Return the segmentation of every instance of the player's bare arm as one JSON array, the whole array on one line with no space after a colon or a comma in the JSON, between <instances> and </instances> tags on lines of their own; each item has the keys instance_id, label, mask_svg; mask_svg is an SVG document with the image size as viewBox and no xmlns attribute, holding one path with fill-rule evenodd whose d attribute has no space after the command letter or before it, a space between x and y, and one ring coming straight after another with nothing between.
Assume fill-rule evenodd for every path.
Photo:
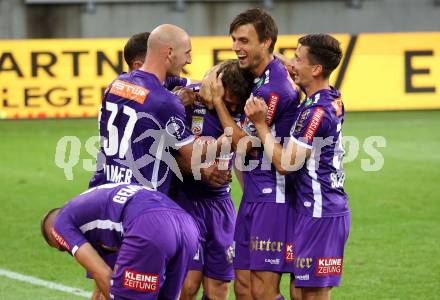
<instances>
[{"instance_id":1,"label":"player's bare arm","mask_svg":"<svg viewBox=\"0 0 440 300\"><path fill-rule=\"evenodd\" d=\"M75 259L90 273L92 277L95 281L98 289L104 297L105 300L110 299L110 282L112 271L110 268L98 254L94 248L92 247L90 243L85 243L79 248L75 254Z\"/></svg>"},{"instance_id":2,"label":"player's bare arm","mask_svg":"<svg viewBox=\"0 0 440 300\"><path fill-rule=\"evenodd\" d=\"M195 142L184 146L179 149L179 155L175 156L180 169L184 173L189 174L193 174L193 170L196 169L200 170L201 176L201 180L205 181L210 185L214 187L221 187L228 183L232 182L232 176L229 170L222 170L217 167L219 165L213 164L208 167L201 165L200 163L206 161L206 153L208 149L207 145L200 145L197 140ZM200 162L195 160L195 156L200 156L201 158Z\"/></svg>"},{"instance_id":3,"label":"player's bare arm","mask_svg":"<svg viewBox=\"0 0 440 300\"><path fill-rule=\"evenodd\" d=\"M290 139L285 149L276 140L266 122L267 106L264 100L255 97L251 97L246 104L245 108L245 112L249 119L254 123L258 136L261 140L264 147L264 151L267 156L272 158L272 163L278 172L283 175L287 174L289 171L293 171L291 166L302 166L305 160L305 158L310 156L311 151L295 143Z\"/></svg>"}]
</instances>

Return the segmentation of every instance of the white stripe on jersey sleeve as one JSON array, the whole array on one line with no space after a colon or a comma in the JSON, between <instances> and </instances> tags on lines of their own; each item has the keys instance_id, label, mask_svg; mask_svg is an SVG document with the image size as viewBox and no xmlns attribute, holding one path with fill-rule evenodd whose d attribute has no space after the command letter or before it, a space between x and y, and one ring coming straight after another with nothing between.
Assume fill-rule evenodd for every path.
<instances>
[{"instance_id":1,"label":"white stripe on jersey sleeve","mask_svg":"<svg viewBox=\"0 0 440 300\"><path fill-rule=\"evenodd\" d=\"M276 173L276 203L285 203L285 176L282 175L275 171Z\"/></svg>"},{"instance_id":2,"label":"white stripe on jersey sleeve","mask_svg":"<svg viewBox=\"0 0 440 300\"><path fill-rule=\"evenodd\" d=\"M92 221L83 225L79 228L83 234L88 231L95 229L101 229L114 230L118 232L123 233L122 223L117 223L110 220L102 220L98 219L93 221Z\"/></svg>"},{"instance_id":3,"label":"white stripe on jersey sleeve","mask_svg":"<svg viewBox=\"0 0 440 300\"><path fill-rule=\"evenodd\" d=\"M275 170L276 180L276 203L285 203L285 176L283 176L280 174ZM273 124L271 128L271 132L274 137L276 137L276 124Z\"/></svg>"},{"instance_id":4,"label":"white stripe on jersey sleeve","mask_svg":"<svg viewBox=\"0 0 440 300\"><path fill-rule=\"evenodd\" d=\"M312 146L300 141L294 137L292 136L289 138L298 145L299 145L307 149L311 150L313 148Z\"/></svg>"},{"instance_id":5,"label":"white stripe on jersey sleeve","mask_svg":"<svg viewBox=\"0 0 440 300\"><path fill-rule=\"evenodd\" d=\"M318 180L317 176L316 169L319 164L319 159L317 162L315 157L316 153L315 149L311 151L311 155L308 160L307 163L307 167L308 173L312 180L312 188L314 201L313 210L313 217L321 218L322 216L322 197L321 186ZM318 148L318 155L320 156L321 151Z\"/></svg>"},{"instance_id":6,"label":"white stripe on jersey sleeve","mask_svg":"<svg viewBox=\"0 0 440 300\"><path fill-rule=\"evenodd\" d=\"M75 245L72 249L71 251L72 255L73 256L74 256L78 249L79 249L77 245Z\"/></svg>"},{"instance_id":7,"label":"white stripe on jersey sleeve","mask_svg":"<svg viewBox=\"0 0 440 300\"><path fill-rule=\"evenodd\" d=\"M186 145L189 144L195 140L195 136L193 135L189 136L187 139L180 141L181 142L175 144L176 147L181 147Z\"/></svg>"}]
</instances>

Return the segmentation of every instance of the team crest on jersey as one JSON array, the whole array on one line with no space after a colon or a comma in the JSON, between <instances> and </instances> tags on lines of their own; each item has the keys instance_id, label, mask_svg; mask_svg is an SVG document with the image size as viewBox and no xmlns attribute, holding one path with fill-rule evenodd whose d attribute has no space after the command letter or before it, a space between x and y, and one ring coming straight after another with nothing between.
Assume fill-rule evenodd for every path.
<instances>
[{"instance_id":1,"label":"team crest on jersey","mask_svg":"<svg viewBox=\"0 0 440 300\"><path fill-rule=\"evenodd\" d=\"M203 131L203 127L204 117L200 116L193 116L192 119L192 123L191 130L193 134L197 136L201 135L202 131Z\"/></svg>"},{"instance_id":2,"label":"team crest on jersey","mask_svg":"<svg viewBox=\"0 0 440 300\"><path fill-rule=\"evenodd\" d=\"M294 134L299 134L301 131L304 125L304 123L310 113L310 109L307 109L301 114L297 121L295 125Z\"/></svg>"}]
</instances>

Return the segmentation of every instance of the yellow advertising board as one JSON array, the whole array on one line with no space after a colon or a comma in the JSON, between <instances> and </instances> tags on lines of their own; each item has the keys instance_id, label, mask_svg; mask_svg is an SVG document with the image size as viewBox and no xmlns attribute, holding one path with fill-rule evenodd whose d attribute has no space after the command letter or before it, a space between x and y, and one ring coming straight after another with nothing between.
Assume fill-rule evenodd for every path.
<instances>
[{"instance_id":1,"label":"yellow advertising board","mask_svg":"<svg viewBox=\"0 0 440 300\"><path fill-rule=\"evenodd\" d=\"M107 86L121 72L127 69L121 52L127 39L52 39L50 40L0 40L0 117L9 119L34 118L92 117L97 116L103 92ZM347 110L431 109L440 107L440 33L403 33L399 34L362 34L356 37L346 34L334 35L339 39L346 54L341 66L333 74L331 80L332 84L340 87ZM193 55L193 63L185 67L185 77L200 79L211 66L220 61L236 57L231 48L231 38L226 36L217 37L192 37ZM278 37L276 51L292 58L299 35L283 35Z\"/></svg>"},{"instance_id":2,"label":"yellow advertising board","mask_svg":"<svg viewBox=\"0 0 440 300\"><path fill-rule=\"evenodd\" d=\"M350 111L425 109L440 109L440 32L435 33L401 33L379 34L360 34L357 38L340 87L346 109Z\"/></svg>"}]
</instances>

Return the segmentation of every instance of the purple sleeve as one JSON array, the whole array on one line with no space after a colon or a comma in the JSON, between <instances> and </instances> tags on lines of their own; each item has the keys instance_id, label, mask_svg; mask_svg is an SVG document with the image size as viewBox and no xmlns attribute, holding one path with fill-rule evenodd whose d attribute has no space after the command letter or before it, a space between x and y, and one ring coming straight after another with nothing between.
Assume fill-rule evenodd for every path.
<instances>
[{"instance_id":1,"label":"purple sleeve","mask_svg":"<svg viewBox=\"0 0 440 300\"><path fill-rule=\"evenodd\" d=\"M52 229L51 233L55 238L60 246L69 252L73 257L76 252L83 244L87 242L87 241L79 229L67 219L69 217L61 212L57 218Z\"/></svg>"},{"instance_id":2,"label":"purple sleeve","mask_svg":"<svg viewBox=\"0 0 440 300\"><path fill-rule=\"evenodd\" d=\"M170 77L166 77L164 87L169 90L171 91L176 87L180 86L183 87L187 86L190 82L187 78L185 78L174 76L168 76Z\"/></svg>"},{"instance_id":3,"label":"purple sleeve","mask_svg":"<svg viewBox=\"0 0 440 300\"><path fill-rule=\"evenodd\" d=\"M177 148L181 147L192 142L195 139L186 122L186 118L185 109L183 105L177 96L170 94L168 99L164 102L164 106L160 110L158 115L159 119L165 127L165 129L169 137L173 140L172 144Z\"/></svg>"},{"instance_id":4,"label":"purple sleeve","mask_svg":"<svg viewBox=\"0 0 440 300\"><path fill-rule=\"evenodd\" d=\"M291 138L298 144L308 149L312 149L313 141L315 137L325 137L326 128L328 128L329 124L329 119L326 115L326 111L320 106L314 106L303 111L299 116L291 130Z\"/></svg>"}]
</instances>

